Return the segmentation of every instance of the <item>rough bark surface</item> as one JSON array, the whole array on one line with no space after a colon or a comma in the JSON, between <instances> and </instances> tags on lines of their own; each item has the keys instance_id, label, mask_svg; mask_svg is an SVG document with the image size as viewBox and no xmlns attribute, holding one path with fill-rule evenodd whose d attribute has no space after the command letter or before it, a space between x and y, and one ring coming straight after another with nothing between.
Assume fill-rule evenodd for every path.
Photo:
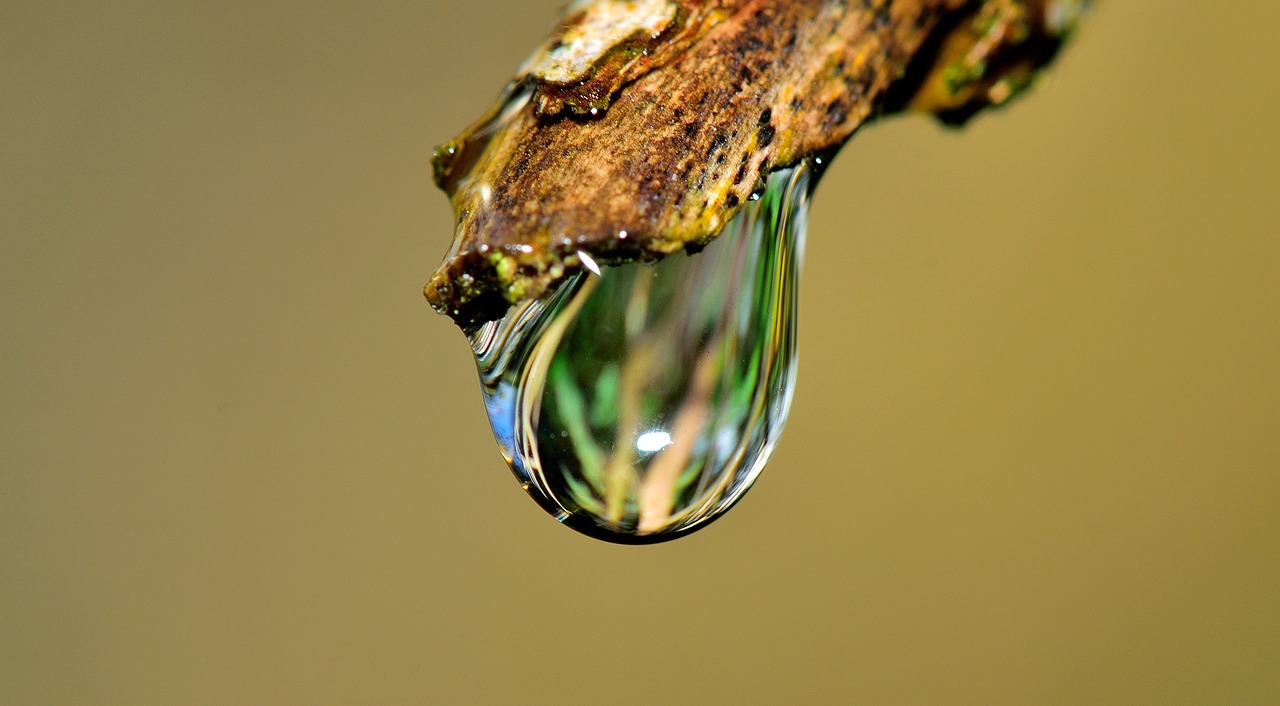
<instances>
[{"instance_id":1,"label":"rough bark surface","mask_svg":"<svg viewBox=\"0 0 1280 706\"><path fill-rule=\"evenodd\" d=\"M602 264L657 259L678 249L703 247L759 188L768 172L812 155L835 152L868 118L902 110L926 111L957 124L988 105L1000 105L1023 89L1059 49L1085 4L1077 0L596 0L572 4L551 39L528 61L490 114L435 153L435 181L451 197L456 221L455 243L424 291L431 304L467 331L501 316L513 302L540 296L583 264L579 252Z\"/></svg>"}]
</instances>

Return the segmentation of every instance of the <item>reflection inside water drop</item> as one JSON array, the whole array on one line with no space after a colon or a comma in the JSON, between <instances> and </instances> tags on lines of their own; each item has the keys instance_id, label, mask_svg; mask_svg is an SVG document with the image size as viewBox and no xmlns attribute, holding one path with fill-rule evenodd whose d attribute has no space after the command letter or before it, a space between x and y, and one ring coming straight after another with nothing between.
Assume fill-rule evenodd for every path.
<instances>
[{"instance_id":1,"label":"reflection inside water drop","mask_svg":"<svg viewBox=\"0 0 1280 706\"><path fill-rule=\"evenodd\" d=\"M695 530L722 514L747 491L768 459L790 407L795 368L796 291L811 178L807 164L773 173L760 200L748 203L713 242L697 255L672 254L654 265L597 266L573 276L546 298L514 305L502 320L488 323L472 336L489 419L504 455L526 490L550 513L580 532L618 543L643 543L667 540Z\"/></svg>"}]
</instances>

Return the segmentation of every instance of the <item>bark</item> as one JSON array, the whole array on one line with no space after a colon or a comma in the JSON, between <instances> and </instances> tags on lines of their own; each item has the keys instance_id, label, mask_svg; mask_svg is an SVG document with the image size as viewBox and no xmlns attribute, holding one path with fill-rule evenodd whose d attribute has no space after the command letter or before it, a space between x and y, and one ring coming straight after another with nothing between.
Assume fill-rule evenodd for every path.
<instances>
[{"instance_id":1,"label":"bark","mask_svg":"<svg viewBox=\"0 0 1280 706\"><path fill-rule=\"evenodd\" d=\"M1078 0L590 0L570 5L560 26L521 70L490 114L435 153L435 177L452 200L456 222L455 243L424 291L432 305L468 331L503 315L512 302L540 296L582 266L580 251L602 265L654 260L681 249L699 249L712 239L761 185L770 171L816 155L831 155L861 126L874 117L906 110L932 113L957 125L987 106L1003 104L1026 87L1062 46L1085 3Z\"/></svg>"}]
</instances>

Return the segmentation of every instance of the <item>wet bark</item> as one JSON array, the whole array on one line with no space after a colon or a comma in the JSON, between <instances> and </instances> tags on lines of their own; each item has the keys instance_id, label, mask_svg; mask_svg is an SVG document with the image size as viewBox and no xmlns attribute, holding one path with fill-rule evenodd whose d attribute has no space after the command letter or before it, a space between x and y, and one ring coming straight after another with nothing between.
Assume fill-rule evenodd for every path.
<instances>
[{"instance_id":1,"label":"wet bark","mask_svg":"<svg viewBox=\"0 0 1280 706\"><path fill-rule=\"evenodd\" d=\"M773 170L815 156L831 156L858 128L873 118L907 110L931 113L958 125L985 107L1004 104L1028 86L1064 43L1085 3L1076 0L614 0L575 3L547 43L526 63L490 114L435 153L435 181L452 198L456 224L454 245L424 291L432 305L468 331L501 316L513 302L540 296L583 265L580 252L602 265L654 260L682 249L697 250L715 237Z\"/></svg>"}]
</instances>

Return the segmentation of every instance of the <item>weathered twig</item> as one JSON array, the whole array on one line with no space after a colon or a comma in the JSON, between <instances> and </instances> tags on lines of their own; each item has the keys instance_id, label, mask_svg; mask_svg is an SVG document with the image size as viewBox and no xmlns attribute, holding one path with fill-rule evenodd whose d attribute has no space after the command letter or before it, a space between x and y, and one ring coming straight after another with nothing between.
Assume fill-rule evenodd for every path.
<instances>
[{"instance_id":1,"label":"weathered twig","mask_svg":"<svg viewBox=\"0 0 1280 706\"><path fill-rule=\"evenodd\" d=\"M539 296L580 265L579 250L603 264L656 259L683 248L697 248L714 238L771 171L815 154L833 152L870 117L903 110L930 112L959 123L985 106L1002 104L1025 87L1063 43L1085 2L1081 0L590 0L573 4L550 40L522 69L490 116L436 151L436 183L450 195L457 220L454 246L424 291L433 306L467 330L501 316L512 302Z\"/></svg>"}]
</instances>

